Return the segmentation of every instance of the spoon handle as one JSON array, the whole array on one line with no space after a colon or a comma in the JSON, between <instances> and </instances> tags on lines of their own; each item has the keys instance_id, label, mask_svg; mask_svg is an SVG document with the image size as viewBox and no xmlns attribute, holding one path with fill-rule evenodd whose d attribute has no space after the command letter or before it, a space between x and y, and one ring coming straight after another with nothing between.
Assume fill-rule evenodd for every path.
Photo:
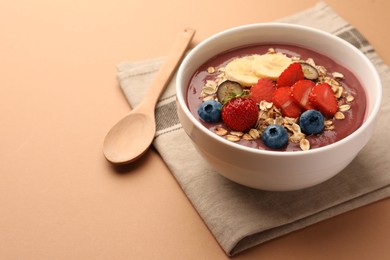
<instances>
[{"instance_id":1,"label":"spoon handle","mask_svg":"<svg viewBox=\"0 0 390 260\"><path fill-rule=\"evenodd\" d=\"M195 33L195 30L190 28L185 28L177 35L165 62L160 69L156 75L144 98L143 103L148 103L143 105L147 108L154 108L160 96L163 92L168 84L173 75L175 70L179 64L183 56Z\"/></svg>"}]
</instances>

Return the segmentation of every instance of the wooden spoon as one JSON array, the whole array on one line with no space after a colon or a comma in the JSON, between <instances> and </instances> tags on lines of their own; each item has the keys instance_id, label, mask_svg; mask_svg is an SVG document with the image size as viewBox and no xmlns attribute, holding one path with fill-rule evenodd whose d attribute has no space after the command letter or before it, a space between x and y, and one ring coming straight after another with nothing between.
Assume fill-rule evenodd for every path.
<instances>
[{"instance_id":1,"label":"wooden spoon","mask_svg":"<svg viewBox=\"0 0 390 260\"><path fill-rule=\"evenodd\" d=\"M134 161L139 158L147 151L153 140L156 132L155 115L155 107L158 100L172 77L173 73L177 67L194 35L195 31L194 29L187 28L179 33L165 62L155 77L153 83L149 88L142 102L125 117L115 124L105 137L103 148L103 153L107 160L115 164L125 164Z\"/></svg>"}]
</instances>

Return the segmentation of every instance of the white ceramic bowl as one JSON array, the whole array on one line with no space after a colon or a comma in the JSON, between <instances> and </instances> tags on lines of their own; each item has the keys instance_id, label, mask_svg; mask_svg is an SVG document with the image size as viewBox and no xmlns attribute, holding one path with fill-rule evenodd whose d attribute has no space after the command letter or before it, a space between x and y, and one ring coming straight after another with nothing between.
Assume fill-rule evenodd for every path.
<instances>
[{"instance_id":1,"label":"white ceramic bowl","mask_svg":"<svg viewBox=\"0 0 390 260\"><path fill-rule=\"evenodd\" d=\"M200 153L218 173L233 181L252 188L276 191L283 191L301 189L318 184L334 176L347 166L367 143L373 133L376 119L380 108L382 94L380 78L372 63L356 48L347 42L337 37L319 30L302 26L278 23L266 23L262 24L252 24L234 28L215 34L198 45L186 56L179 69L176 82L178 114L181 124L197 149ZM263 43L271 43L290 44L305 47L326 55L348 69L357 76L365 89L367 102L366 113L364 121L360 128L342 140L326 146L306 151L291 152L267 151L247 147L228 141L205 128L202 124L193 117L186 104L186 92L193 73L205 62L216 55L236 47Z\"/></svg>"}]
</instances>

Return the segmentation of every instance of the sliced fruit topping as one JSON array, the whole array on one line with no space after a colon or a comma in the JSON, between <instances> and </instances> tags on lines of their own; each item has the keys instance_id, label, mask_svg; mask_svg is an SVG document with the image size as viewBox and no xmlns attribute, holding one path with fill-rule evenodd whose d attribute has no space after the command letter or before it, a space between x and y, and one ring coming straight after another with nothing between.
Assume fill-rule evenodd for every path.
<instances>
[{"instance_id":1,"label":"sliced fruit topping","mask_svg":"<svg viewBox=\"0 0 390 260\"><path fill-rule=\"evenodd\" d=\"M243 89L241 85L237 82L226 80L218 86L217 95L218 100L223 104L225 104L228 100L232 98L243 94Z\"/></svg>"},{"instance_id":2,"label":"sliced fruit topping","mask_svg":"<svg viewBox=\"0 0 390 260\"><path fill-rule=\"evenodd\" d=\"M319 74L316 68L308 63L305 62L301 62L303 63L300 63L305 78L311 80L316 80L319 76Z\"/></svg>"},{"instance_id":3,"label":"sliced fruit topping","mask_svg":"<svg viewBox=\"0 0 390 260\"><path fill-rule=\"evenodd\" d=\"M315 85L314 81L308 80L298 80L291 88L291 94L294 100L300 105L302 109L307 110L312 109L313 107L309 101L309 95L312 89Z\"/></svg>"},{"instance_id":4,"label":"sliced fruit topping","mask_svg":"<svg viewBox=\"0 0 390 260\"><path fill-rule=\"evenodd\" d=\"M245 132L249 130L254 127L257 122L258 118L259 111L258 107L253 99L245 97L238 97L232 99L228 102L222 107L222 120L227 126L233 130L238 131Z\"/></svg>"},{"instance_id":5,"label":"sliced fruit topping","mask_svg":"<svg viewBox=\"0 0 390 260\"><path fill-rule=\"evenodd\" d=\"M280 75L277 80L277 86L279 87L283 87L287 86L290 87L296 82L300 80L304 79L304 76L301 65L297 62L294 62L285 69Z\"/></svg>"},{"instance_id":6,"label":"sliced fruit topping","mask_svg":"<svg viewBox=\"0 0 390 260\"><path fill-rule=\"evenodd\" d=\"M253 63L256 57L260 55L248 55L250 56L246 56L239 58L233 60L228 63L225 68L225 74L227 79L233 81L240 83L243 86L251 86L257 83L259 77L254 73L253 68Z\"/></svg>"},{"instance_id":7,"label":"sliced fruit topping","mask_svg":"<svg viewBox=\"0 0 390 260\"><path fill-rule=\"evenodd\" d=\"M321 133L324 129L324 117L319 111L315 110L308 110L304 112L300 116L299 120L299 124L303 133L307 135L313 134L317 134Z\"/></svg>"},{"instance_id":8,"label":"sliced fruit topping","mask_svg":"<svg viewBox=\"0 0 390 260\"><path fill-rule=\"evenodd\" d=\"M267 147L274 149L279 149L287 145L288 141L288 134L286 129L280 125L274 124L273 125L269 125L263 132L261 136L262 140Z\"/></svg>"},{"instance_id":9,"label":"sliced fruit topping","mask_svg":"<svg viewBox=\"0 0 390 260\"><path fill-rule=\"evenodd\" d=\"M316 85L312 88L312 89L309 95L309 100L311 104L321 112L324 116L329 117L333 117L337 111L338 109L338 105L336 96L335 96L331 86L327 83L321 83Z\"/></svg>"},{"instance_id":10,"label":"sliced fruit topping","mask_svg":"<svg viewBox=\"0 0 390 260\"><path fill-rule=\"evenodd\" d=\"M301 109L299 105L295 102L291 95L291 91L290 87L281 87L276 90L273 97L272 101L276 107L280 109L283 115L289 117L298 117L301 113Z\"/></svg>"},{"instance_id":11,"label":"sliced fruit topping","mask_svg":"<svg viewBox=\"0 0 390 260\"><path fill-rule=\"evenodd\" d=\"M272 100L275 90L276 90L275 85L273 81L267 78L260 78L257 83L251 87L250 91L251 95L251 98L255 100L258 104L260 101L264 100L268 102L272 102Z\"/></svg>"},{"instance_id":12,"label":"sliced fruit topping","mask_svg":"<svg viewBox=\"0 0 390 260\"><path fill-rule=\"evenodd\" d=\"M199 107L197 111L200 118L204 121L210 123L220 122L221 120L221 114L222 104L217 101L213 100L209 100L204 102L203 102Z\"/></svg>"},{"instance_id":13,"label":"sliced fruit topping","mask_svg":"<svg viewBox=\"0 0 390 260\"><path fill-rule=\"evenodd\" d=\"M287 67L291 64L292 60L288 57L285 55L281 53L266 53L268 54L254 56L256 57L255 58L253 64L253 69L255 73L258 77L264 78L269 78L273 80L276 80Z\"/></svg>"}]
</instances>

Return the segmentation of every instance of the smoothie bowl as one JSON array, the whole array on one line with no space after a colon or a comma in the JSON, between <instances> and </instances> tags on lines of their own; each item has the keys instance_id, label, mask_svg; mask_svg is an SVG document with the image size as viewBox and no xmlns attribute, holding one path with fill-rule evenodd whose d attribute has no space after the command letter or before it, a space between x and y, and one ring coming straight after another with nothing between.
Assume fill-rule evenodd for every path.
<instances>
[{"instance_id":1,"label":"smoothie bowl","mask_svg":"<svg viewBox=\"0 0 390 260\"><path fill-rule=\"evenodd\" d=\"M233 181L252 188L276 191L285 191L306 188L320 183L334 176L346 167L368 142L373 133L381 102L381 84L379 76L372 64L358 49L336 36L311 28L296 25L276 23L264 23L247 25L227 30L212 36L195 47L186 57L179 68L176 85L178 113L181 124L198 151L219 174Z\"/></svg>"}]
</instances>

